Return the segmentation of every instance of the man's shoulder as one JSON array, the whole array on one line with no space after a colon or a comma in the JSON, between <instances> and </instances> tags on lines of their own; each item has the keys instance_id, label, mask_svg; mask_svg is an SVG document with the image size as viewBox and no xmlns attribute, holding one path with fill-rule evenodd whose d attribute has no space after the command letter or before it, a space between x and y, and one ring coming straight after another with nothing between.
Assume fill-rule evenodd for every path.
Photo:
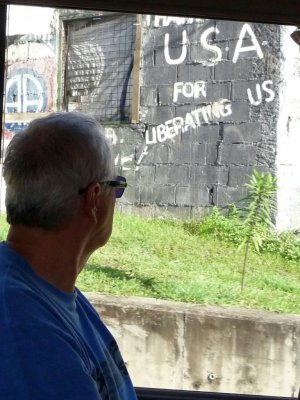
<instances>
[{"instance_id":1,"label":"man's shoulder","mask_svg":"<svg viewBox=\"0 0 300 400\"><path fill-rule=\"evenodd\" d=\"M36 291L31 287L13 278L7 278L4 285L0 277L0 324L14 323L15 322L19 323L37 320L39 319L41 315L45 315L46 305L42 295Z\"/></svg>"}]
</instances>

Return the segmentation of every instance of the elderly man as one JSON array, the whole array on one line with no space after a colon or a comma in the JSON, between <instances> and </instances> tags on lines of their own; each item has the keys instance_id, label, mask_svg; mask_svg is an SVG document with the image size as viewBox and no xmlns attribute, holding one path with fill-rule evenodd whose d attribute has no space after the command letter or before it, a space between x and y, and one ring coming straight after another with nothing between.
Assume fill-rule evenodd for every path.
<instances>
[{"instance_id":1,"label":"elderly man","mask_svg":"<svg viewBox=\"0 0 300 400\"><path fill-rule=\"evenodd\" d=\"M115 201L115 197L121 197L127 182L123 177L115 177L111 151L107 141L93 118L79 113L56 113L30 123L27 129L13 138L7 150L4 166L4 177L7 186L6 197L7 217L10 227L6 241L0 245L0 398L7 400L63 400L136 399L135 392L115 341L88 301L75 286L76 279L92 252L105 244L111 235Z\"/></svg>"}]
</instances>

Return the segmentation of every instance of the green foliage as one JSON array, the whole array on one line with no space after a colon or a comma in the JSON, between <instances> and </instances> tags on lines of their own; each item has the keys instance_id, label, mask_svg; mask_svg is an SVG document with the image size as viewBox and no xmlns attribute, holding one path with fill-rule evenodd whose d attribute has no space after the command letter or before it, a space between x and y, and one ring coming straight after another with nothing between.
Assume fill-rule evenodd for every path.
<instances>
[{"instance_id":1,"label":"green foliage","mask_svg":"<svg viewBox=\"0 0 300 400\"><path fill-rule=\"evenodd\" d=\"M248 189L248 195L246 199L249 203L246 209L246 217L243 223L245 230L245 236L239 248L245 247L245 251L241 282L241 291L243 291L244 283L248 254L250 247L253 246L256 251L259 252L264 241L270 232L270 228L273 227L272 220L272 214L275 210L275 196L277 188L277 179L270 173L259 172L254 170L249 183L245 185Z\"/></svg>"},{"instance_id":2,"label":"green foliage","mask_svg":"<svg viewBox=\"0 0 300 400\"><path fill-rule=\"evenodd\" d=\"M224 214L221 210L216 207L214 207L211 213L199 221L192 220L183 223L184 230L191 234L197 236L217 239L232 243L239 246L246 238L246 228L243 222L243 217L241 212ZM272 230L269 230L267 235L264 235L259 250L260 253L269 254L273 254L287 260L300 261L300 239L291 231L287 231L279 233Z\"/></svg>"},{"instance_id":3,"label":"green foliage","mask_svg":"<svg viewBox=\"0 0 300 400\"><path fill-rule=\"evenodd\" d=\"M232 242L236 244L240 244L245 236L245 228L242 223L241 216L239 212L236 208L231 206L227 215L223 214L219 208L215 207L213 208L211 213L200 221L188 221L183 223L183 226L186 231L194 235L205 236L209 236L211 235L215 237L215 239L221 239Z\"/></svg>"},{"instance_id":4,"label":"green foliage","mask_svg":"<svg viewBox=\"0 0 300 400\"><path fill-rule=\"evenodd\" d=\"M246 198L249 204L246 209L246 217L243 223L246 229L246 233L241 245L243 246L252 245L258 253L260 251L263 242L269 233L271 226L273 229L272 219L272 215L275 210L275 196L277 188L277 179L269 173L259 172L254 170L249 183L245 185L248 189L248 194Z\"/></svg>"},{"instance_id":5,"label":"green foliage","mask_svg":"<svg viewBox=\"0 0 300 400\"><path fill-rule=\"evenodd\" d=\"M229 219L225 217L217 207L214 207L210 216L204 219L202 224L200 224L199 229L199 234L213 234L214 236L218 236L218 230L221 228L224 236L230 238L234 239L235 235L234 234L235 227L233 223L233 219Z\"/></svg>"},{"instance_id":6,"label":"green foliage","mask_svg":"<svg viewBox=\"0 0 300 400\"><path fill-rule=\"evenodd\" d=\"M300 241L293 232L287 231L285 232L277 233L273 232L264 239L262 251L279 255L286 259L291 260L300 261Z\"/></svg>"}]
</instances>

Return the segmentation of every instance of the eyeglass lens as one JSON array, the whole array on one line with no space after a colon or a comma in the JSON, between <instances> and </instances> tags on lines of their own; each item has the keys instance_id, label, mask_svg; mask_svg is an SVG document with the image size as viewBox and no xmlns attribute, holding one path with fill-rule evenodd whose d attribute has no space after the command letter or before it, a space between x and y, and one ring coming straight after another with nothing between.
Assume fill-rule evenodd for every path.
<instances>
[{"instance_id":1,"label":"eyeglass lens","mask_svg":"<svg viewBox=\"0 0 300 400\"><path fill-rule=\"evenodd\" d=\"M121 198L124 192L125 188L123 187L116 187L115 190L115 197L117 198ZM122 182L126 182L126 178L122 176L118 176L117 175L116 180Z\"/></svg>"}]
</instances>

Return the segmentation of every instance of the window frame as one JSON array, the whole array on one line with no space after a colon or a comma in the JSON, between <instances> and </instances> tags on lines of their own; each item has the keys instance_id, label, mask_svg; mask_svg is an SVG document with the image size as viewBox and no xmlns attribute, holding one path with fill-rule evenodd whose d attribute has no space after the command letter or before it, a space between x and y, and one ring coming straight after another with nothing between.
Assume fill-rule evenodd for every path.
<instances>
[{"instance_id":1,"label":"window frame","mask_svg":"<svg viewBox=\"0 0 300 400\"><path fill-rule=\"evenodd\" d=\"M206 18L268 23L273 24L291 25L300 26L300 0L277 0L275 7L273 0L252 0L250 3L243 0L226 0L212 0L206 4L189 0L146 0L142 3L138 0L113 0L103 0L99 2L95 0L86 0L83 7L81 0L64 0L60 1L56 0L32 0L0 1L0 74L2 78L0 81L0 108L3 109L5 90L5 63L6 41L6 27L7 5L20 5L62 8L67 8L122 12L130 12L138 14L155 14ZM3 113L0 113L1 137L3 132ZM139 82L135 82L137 96L139 96ZM140 55L135 55L137 69L139 66L138 59ZM135 36L140 40L141 32ZM136 105L138 109L139 99L138 97ZM132 122L136 122L134 117L132 115ZM140 52L140 45L137 50ZM134 75L139 76L136 72Z\"/></svg>"}]
</instances>

